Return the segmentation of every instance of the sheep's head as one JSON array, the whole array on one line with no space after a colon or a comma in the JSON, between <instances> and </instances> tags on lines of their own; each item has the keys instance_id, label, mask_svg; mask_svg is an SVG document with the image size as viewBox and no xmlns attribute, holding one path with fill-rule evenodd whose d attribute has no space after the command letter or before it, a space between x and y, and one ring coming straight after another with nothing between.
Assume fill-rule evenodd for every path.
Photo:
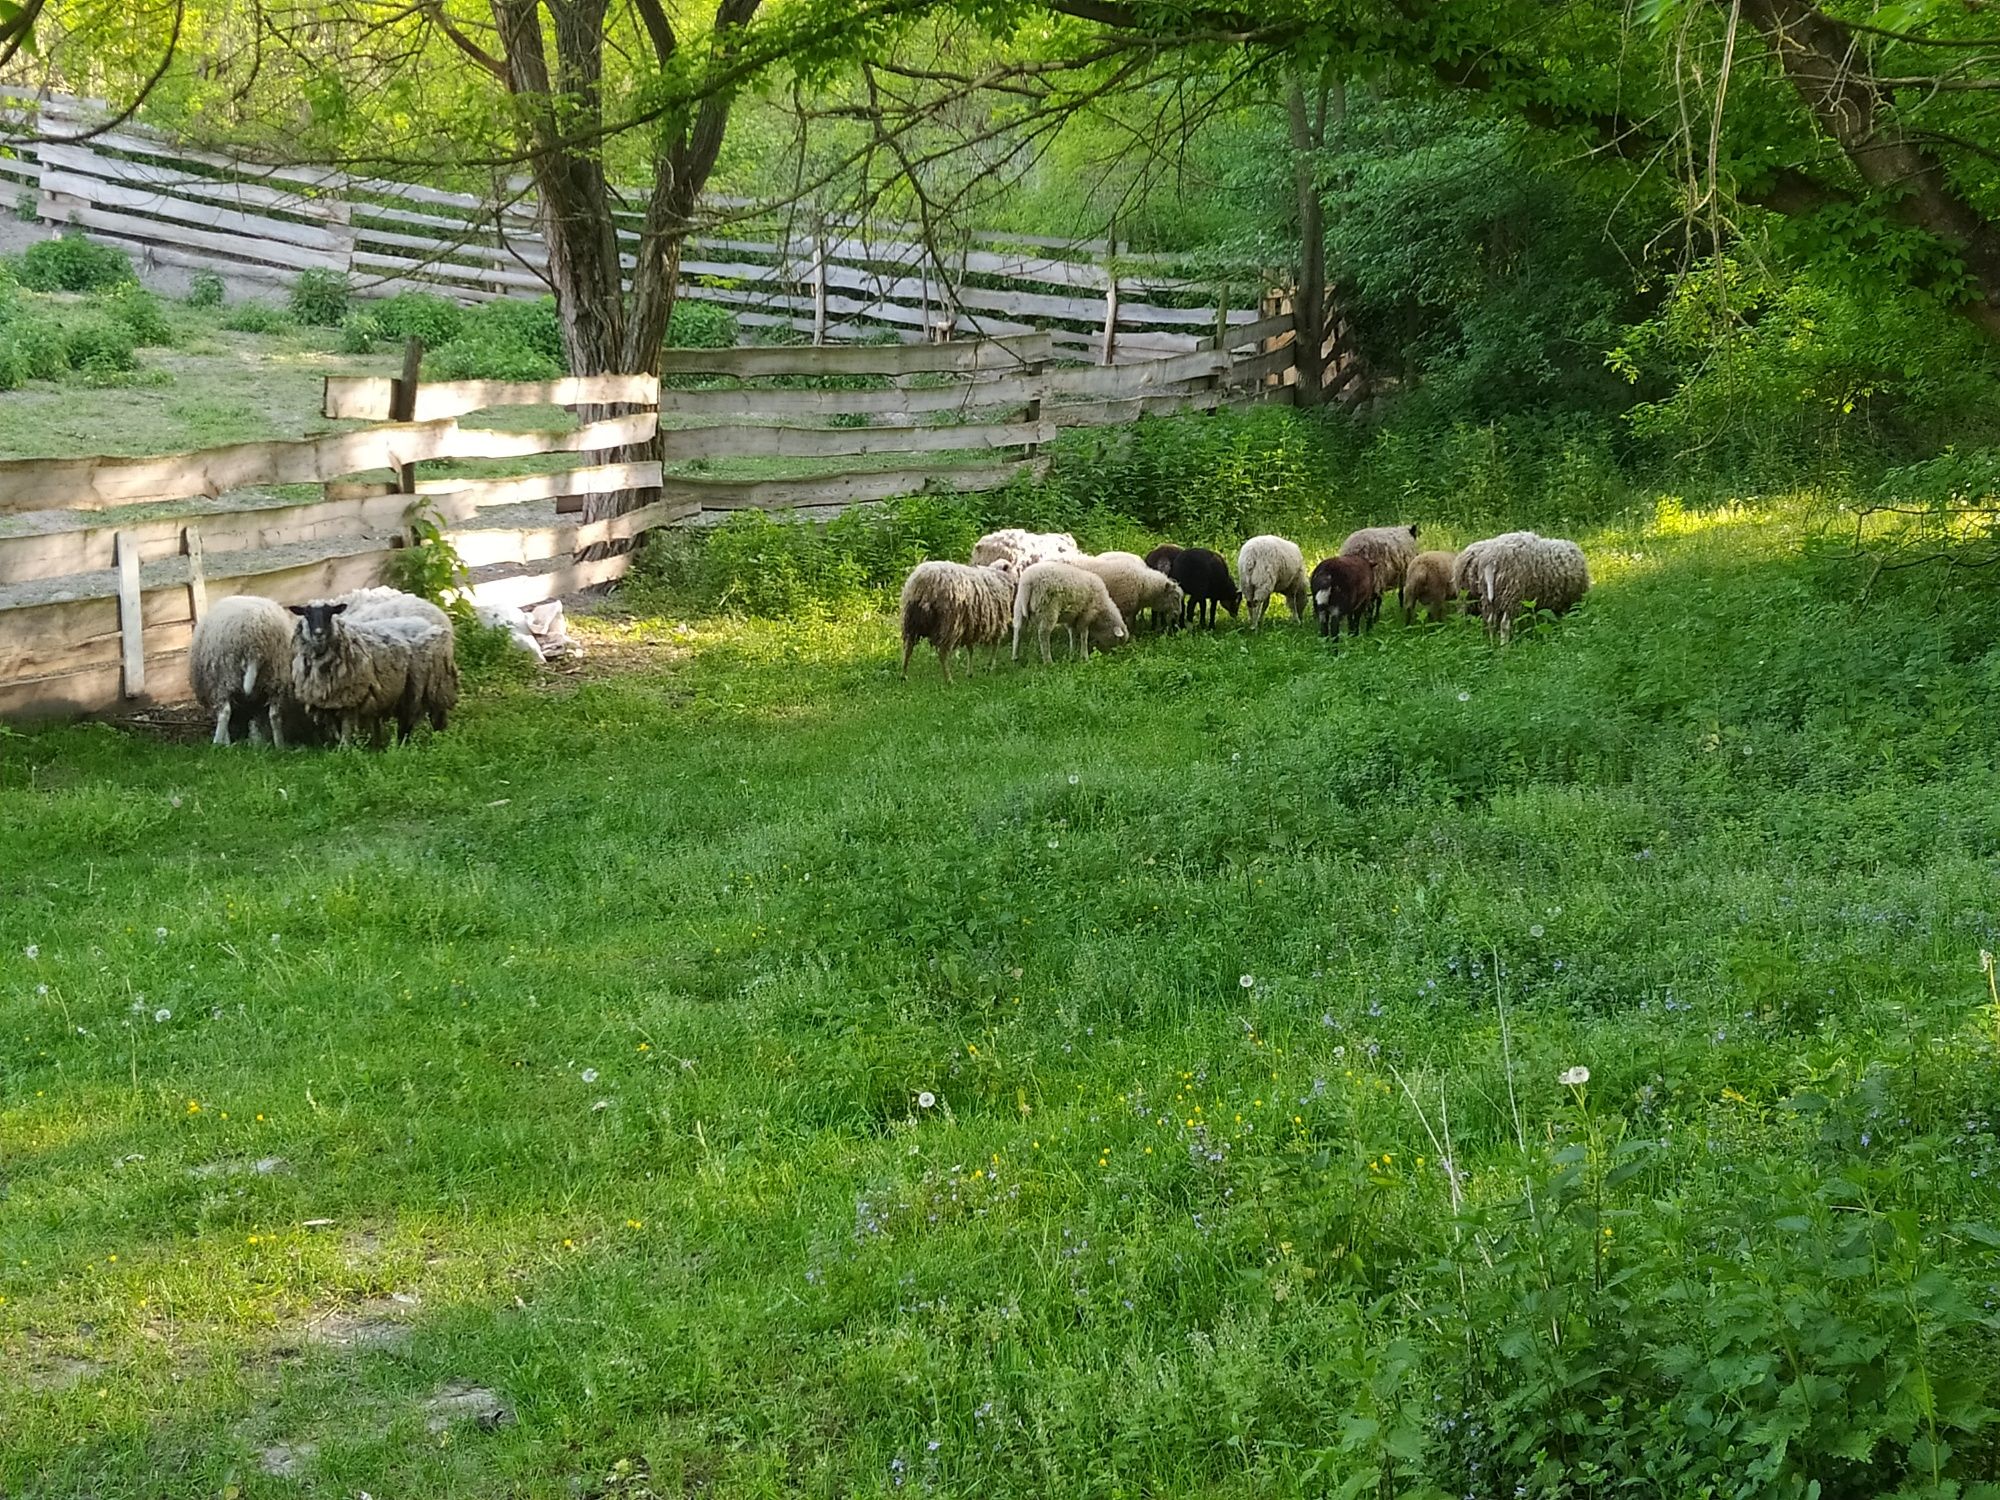
<instances>
[{"instance_id":1,"label":"sheep's head","mask_svg":"<svg viewBox=\"0 0 2000 1500\"><path fill-rule=\"evenodd\" d=\"M1240 588L1232 586L1228 594L1220 600L1232 618L1237 617L1243 596Z\"/></svg>"},{"instance_id":2,"label":"sheep's head","mask_svg":"<svg viewBox=\"0 0 2000 1500\"><path fill-rule=\"evenodd\" d=\"M1408 526L1407 530L1410 537L1413 541L1419 536L1419 524L1413 523Z\"/></svg>"},{"instance_id":3,"label":"sheep's head","mask_svg":"<svg viewBox=\"0 0 2000 1500\"><path fill-rule=\"evenodd\" d=\"M1185 591L1178 582L1168 579L1165 588L1165 608L1177 614L1185 605Z\"/></svg>"},{"instance_id":4,"label":"sheep's head","mask_svg":"<svg viewBox=\"0 0 2000 1500\"><path fill-rule=\"evenodd\" d=\"M317 649L331 642L336 632L335 618L346 611L348 605L343 602L316 601L308 604L288 606L289 611L299 618L297 634L301 641L309 647Z\"/></svg>"}]
</instances>

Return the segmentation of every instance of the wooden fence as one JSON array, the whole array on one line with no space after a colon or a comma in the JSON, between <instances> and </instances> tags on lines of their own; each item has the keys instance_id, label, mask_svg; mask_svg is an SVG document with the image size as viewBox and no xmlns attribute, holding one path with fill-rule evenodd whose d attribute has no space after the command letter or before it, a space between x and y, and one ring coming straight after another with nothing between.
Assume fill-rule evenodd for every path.
<instances>
[{"instance_id":1,"label":"wooden fence","mask_svg":"<svg viewBox=\"0 0 2000 1500\"><path fill-rule=\"evenodd\" d=\"M285 285L306 269L346 273L364 293L433 290L467 302L548 292L546 249L526 182L502 179L483 197L315 168L266 167L184 145L128 123L84 141L27 145L0 163L0 179L32 194L40 219L128 249L142 264L216 270ZM1175 275L1163 257L1126 255L1107 242L980 234L939 255L903 227L830 220L807 227L772 225L766 237L696 237L684 249L679 296L728 307L742 325L807 333L819 344L894 336L908 343L1048 331L1065 353L1107 364L1191 353L1211 345L1218 329L1255 325L1272 277L1248 268L1233 281ZM101 107L59 96L41 100L15 94L14 113L35 108L43 136L73 136L101 122ZM636 249L637 214L621 221L622 241Z\"/></svg>"},{"instance_id":2,"label":"wooden fence","mask_svg":"<svg viewBox=\"0 0 2000 1500\"><path fill-rule=\"evenodd\" d=\"M371 424L302 440L244 444L175 455L0 461L0 718L54 718L185 699L187 643L211 599L245 592L294 603L384 581L393 552L408 542L413 506L431 507L470 573L474 602L526 606L622 577L632 553L584 560L579 553L665 525L697 523L744 509L794 509L813 514L943 484L963 493L1000 487L1044 462L1040 449L1064 427L1113 425L1140 416L1286 399L1295 343L1289 314L1229 328L1210 348L1126 366L1063 365L1051 334L934 345L669 351L663 374L521 383L483 382L413 385L382 377L328 377L323 414ZM523 431L475 424L479 411L620 404L625 415ZM537 472L417 477L424 462L534 458ZM653 491L639 508L603 521L577 520L590 494ZM627 461L618 452L659 432L665 461ZM728 462L790 463L791 475L729 475ZM857 389L798 388L796 376L865 377ZM547 467L543 455L578 455L577 466Z\"/></svg>"}]
</instances>

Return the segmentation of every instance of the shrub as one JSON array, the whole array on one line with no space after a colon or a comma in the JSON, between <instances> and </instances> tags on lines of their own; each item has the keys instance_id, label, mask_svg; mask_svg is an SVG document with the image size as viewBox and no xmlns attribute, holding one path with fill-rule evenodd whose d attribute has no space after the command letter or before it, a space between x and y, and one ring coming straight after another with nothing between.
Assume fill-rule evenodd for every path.
<instances>
[{"instance_id":1,"label":"shrub","mask_svg":"<svg viewBox=\"0 0 2000 1500\"><path fill-rule=\"evenodd\" d=\"M280 331L295 325L292 317L282 309L257 301L246 301L235 306L223 320L222 327L230 331L265 334Z\"/></svg>"},{"instance_id":2,"label":"shrub","mask_svg":"<svg viewBox=\"0 0 2000 1500\"><path fill-rule=\"evenodd\" d=\"M670 315L666 344L673 348L707 349L733 348L740 337L737 320L727 308L717 304L680 299L675 304Z\"/></svg>"},{"instance_id":3,"label":"shrub","mask_svg":"<svg viewBox=\"0 0 2000 1500\"><path fill-rule=\"evenodd\" d=\"M422 339L427 349L439 348L459 337L467 320L465 310L447 298L433 294L405 292L375 303L369 311L383 337L404 338L414 336Z\"/></svg>"},{"instance_id":4,"label":"shrub","mask_svg":"<svg viewBox=\"0 0 2000 1500\"><path fill-rule=\"evenodd\" d=\"M309 270L302 273L294 285L290 298L291 311L299 323L311 326L337 327L346 315L352 296L347 277L342 273L320 270Z\"/></svg>"},{"instance_id":5,"label":"shrub","mask_svg":"<svg viewBox=\"0 0 2000 1500\"><path fill-rule=\"evenodd\" d=\"M129 328L109 317L91 316L70 327L65 338L65 350L69 367L98 374L136 369L135 339Z\"/></svg>"},{"instance_id":6,"label":"shrub","mask_svg":"<svg viewBox=\"0 0 2000 1500\"><path fill-rule=\"evenodd\" d=\"M161 298L135 283L125 283L114 288L99 299L100 305L109 316L129 330L138 346L166 346L173 342L173 330L165 315Z\"/></svg>"},{"instance_id":7,"label":"shrub","mask_svg":"<svg viewBox=\"0 0 2000 1500\"><path fill-rule=\"evenodd\" d=\"M187 306L195 308L219 308L224 302L224 284L220 275L213 271L203 270L193 274L184 300Z\"/></svg>"},{"instance_id":8,"label":"shrub","mask_svg":"<svg viewBox=\"0 0 2000 1500\"><path fill-rule=\"evenodd\" d=\"M465 317L461 336L490 338L520 345L540 353L558 367L558 373L567 372L567 362L558 315L552 298L545 297L535 300L503 299L492 302Z\"/></svg>"},{"instance_id":9,"label":"shrub","mask_svg":"<svg viewBox=\"0 0 2000 1500\"><path fill-rule=\"evenodd\" d=\"M6 348L19 380L39 379L50 380L58 378L68 370L70 364L66 340L62 329L51 320L31 314L14 317L5 329Z\"/></svg>"},{"instance_id":10,"label":"shrub","mask_svg":"<svg viewBox=\"0 0 2000 1500\"><path fill-rule=\"evenodd\" d=\"M372 314L350 312L340 325L339 350L344 353L361 354L371 352L384 338L385 332L378 318Z\"/></svg>"},{"instance_id":11,"label":"shrub","mask_svg":"<svg viewBox=\"0 0 2000 1500\"><path fill-rule=\"evenodd\" d=\"M477 379L534 381L558 378L565 372L562 364L534 346L483 329L469 332L426 355L422 366L425 378L443 380Z\"/></svg>"},{"instance_id":12,"label":"shrub","mask_svg":"<svg viewBox=\"0 0 2000 1500\"><path fill-rule=\"evenodd\" d=\"M92 242L76 234L35 243L19 257L15 267L21 284L37 291L89 292L136 280L129 257L122 250Z\"/></svg>"}]
</instances>

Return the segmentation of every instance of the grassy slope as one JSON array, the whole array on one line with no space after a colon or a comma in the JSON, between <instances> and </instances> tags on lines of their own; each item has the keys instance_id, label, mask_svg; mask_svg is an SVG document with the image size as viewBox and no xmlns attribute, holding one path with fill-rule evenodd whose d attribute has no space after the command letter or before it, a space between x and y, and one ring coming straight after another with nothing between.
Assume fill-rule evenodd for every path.
<instances>
[{"instance_id":1,"label":"grassy slope","mask_svg":"<svg viewBox=\"0 0 2000 1500\"><path fill-rule=\"evenodd\" d=\"M490 689L445 739L383 756L218 754L82 728L0 741L0 1021L6 1212L0 1219L0 1489L41 1495L295 1492L257 1464L259 1448L314 1444L300 1471L331 1493L567 1495L629 1457L661 1492L873 1494L920 1482L962 1494L1287 1493L1303 1489L1363 1378L1334 1355L1370 1297L1414 1279L1448 1200L1433 1148L1388 1063L1427 1101L1443 1097L1475 1202L1513 1193L1496 988L1511 1005L1513 1078L1531 1142L1559 1146L1576 1121L1556 1072L1587 1062L1596 1106L1675 1143L1628 1192L1639 1202L1728 1193L1736 1170L1914 1172L1896 1149L1973 1106L1933 1080L1880 1123L1870 1147L1817 1145L1778 1104L1913 1041L1991 1070L1976 950L1993 946L2000 794L1960 624L1910 602L1863 616L1801 573L1781 524L1745 514L1593 540L1602 585L1584 614L1494 655L1468 630L1382 631L1332 654L1305 631L1219 632L943 689L932 660L899 685L886 624L623 628L631 669L573 684ZM1953 1163L1922 1166L1929 1224L1976 1211L1995 1160L1990 1122ZM497 1390L519 1422L429 1431L424 1403L452 1380ZM411 1325L401 1343L316 1341L313 1320L354 1311Z\"/></svg>"}]
</instances>

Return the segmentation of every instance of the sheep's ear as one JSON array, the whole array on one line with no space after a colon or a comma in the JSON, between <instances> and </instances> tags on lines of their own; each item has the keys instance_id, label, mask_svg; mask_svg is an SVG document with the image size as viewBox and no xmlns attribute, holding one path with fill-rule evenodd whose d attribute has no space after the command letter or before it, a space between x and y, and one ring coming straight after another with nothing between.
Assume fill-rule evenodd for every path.
<instances>
[{"instance_id":1,"label":"sheep's ear","mask_svg":"<svg viewBox=\"0 0 2000 1500\"><path fill-rule=\"evenodd\" d=\"M345 612L348 608L348 604L344 602L329 605L328 610L329 615L337 615Z\"/></svg>"},{"instance_id":2,"label":"sheep's ear","mask_svg":"<svg viewBox=\"0 0 2000 1500\"><path fill-rule=\"evenodd\" d=\"M286 606L287 610L296 616L304 617L307 611L307 606L294 604Z\"/></svg>"}]
</instances>

